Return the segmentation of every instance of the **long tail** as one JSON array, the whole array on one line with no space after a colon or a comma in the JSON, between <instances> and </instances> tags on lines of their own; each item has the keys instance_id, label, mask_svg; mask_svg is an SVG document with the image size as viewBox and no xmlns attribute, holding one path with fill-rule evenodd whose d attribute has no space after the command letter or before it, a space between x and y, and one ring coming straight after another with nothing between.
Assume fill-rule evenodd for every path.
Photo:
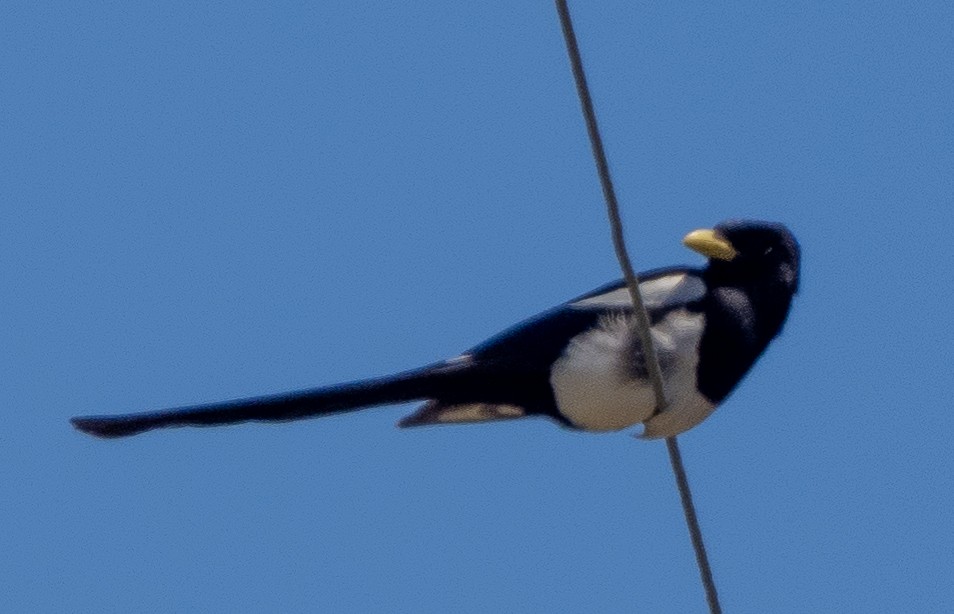
<instances>
[{"instance_id":1,"label":"long tail","mask_svg":"<svg viewBox=\"0 0 954 614\"><path fill-rule=\"evenodd\" d=\"M132 414L76 417L71 419L73 426L84 433L105 438L125 437L158 428L184 426L211 426L256 421L289 421L347 412L378 405L439 397L452 389L474 384L469 370L463 365L441 363L432 366L387 377L289 393Z\"/></svg>"}]
</instances>

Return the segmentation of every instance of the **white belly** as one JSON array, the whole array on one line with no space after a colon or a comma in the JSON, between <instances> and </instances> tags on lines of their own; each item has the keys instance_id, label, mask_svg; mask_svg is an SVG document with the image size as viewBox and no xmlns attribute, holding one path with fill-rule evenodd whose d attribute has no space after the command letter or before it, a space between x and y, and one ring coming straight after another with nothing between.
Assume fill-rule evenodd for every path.
<instances>
[{"instance_id":1,"label":"white belly","mask_svg":"<svg viewBox=\"0 0 954 614\"><path fill-rule=\"evenodd\" d=\"M577 427L591 431L613 431L646 421L644 437L666 437L675 435L699 423L716 408L696 391L696 374L697 352L704 320L702 315L678 309L652 327L654 344L664 366L664 382L669 406L664 413L651 418L656 403L650 381L635 376L633 364L633 346L638 347L631 316L607 316L597 328L575 338L553 366L550 382L554 392L558 410Z\"/></svg>"}]
</instances>

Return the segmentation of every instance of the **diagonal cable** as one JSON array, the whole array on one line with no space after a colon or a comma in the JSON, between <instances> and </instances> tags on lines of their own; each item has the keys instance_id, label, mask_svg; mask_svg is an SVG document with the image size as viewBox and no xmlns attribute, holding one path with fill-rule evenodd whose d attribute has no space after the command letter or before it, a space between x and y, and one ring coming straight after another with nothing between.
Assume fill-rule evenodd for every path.
<instances>
[{"instance_id":1,"label":"diagonal cable","mask_svg":"<svg viewBox=\"0 0 954 614\"><path fill-rule=\"evenodd\" d=\"M650 321L638 287L639 283L626 250L618 204L582 63L577 41L566 0L556 0L556 5L590 141L608 212L615 251L634 305L638 333L645 355L656 400L655 414L663 411L667 405L661 371L650 331ZM708 604L711 614L720 614L721 610L715 585L705 548L680 451L675 436L666 440L671 463L675 477Z\"/></svg>"},{"instance_id":2,"label":"diagonal cable","mask_svg":"<svg viewBox=\"0 0 954 614\"><path fill-rule=\"evenodd\" d=\"M567 5L565 0L557 0L557 9L560 15L562 28L581 105L610 221L612 238L617 257L635 307L637 330L645 356L656 400L655 413L664 411L666 404L662 375L656 351L650 335L650 320L638 287L639 282L628 255L625 244L618 204L582 63L575 34Z\"/></svg>"}]
</instances>

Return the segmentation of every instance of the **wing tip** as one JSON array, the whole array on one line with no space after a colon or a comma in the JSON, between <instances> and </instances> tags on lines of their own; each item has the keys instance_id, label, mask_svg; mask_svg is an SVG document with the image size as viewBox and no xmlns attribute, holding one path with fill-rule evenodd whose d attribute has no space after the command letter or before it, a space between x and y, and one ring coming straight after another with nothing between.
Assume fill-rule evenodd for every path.
<instances>
[{"instance_id":1,"label":"wing tip","mask_svg":"<svg viewBox=\"0 0 954 614\"><path fill-rule=\"evenodd\" d=\"M433 412L430 406L432 402L428 402L416 411L400 419L397 423L397 428L410 428L423 426L438 423L433 417Z\"/></svg>"}]
</instances>

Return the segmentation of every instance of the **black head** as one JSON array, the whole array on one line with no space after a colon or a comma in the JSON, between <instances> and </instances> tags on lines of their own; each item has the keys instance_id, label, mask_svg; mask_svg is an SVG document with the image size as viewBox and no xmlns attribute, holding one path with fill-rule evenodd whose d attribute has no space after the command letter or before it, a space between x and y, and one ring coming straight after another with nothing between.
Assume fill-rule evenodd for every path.
<instances>
[{"instance_id":1,"label":"black head","mask_svg":"<svg viewBox=\"0 0 954 614\"><path fill-rule=\"evenodd\" d=\"M709 264L703 273L707 288L705 303L706 324L700 346L700 357L697 375L699 391L716 404L725 398L781 329L787 317L793 296L798 289L799 279L800 249L792 233L781 224L757 221L733 220L720 223L714 229L694 231L685 237L684 244L709 257Z\"/></svg>"},{"instance_id":2,"label":"black head","mask_svg":"<svg viewBox=\"0 0 954 614\"><path fill-rule=\"evenodd\" d=\"M800 247L792 234L783 224L749 220L730 220L719 223L711 230L694 231L685 237L684 244L710 258L709 272L712 281L721 284L746 287L760 286L773 291L792 295L798 291L800 260Z\"/></svg>"}]
</instances>

